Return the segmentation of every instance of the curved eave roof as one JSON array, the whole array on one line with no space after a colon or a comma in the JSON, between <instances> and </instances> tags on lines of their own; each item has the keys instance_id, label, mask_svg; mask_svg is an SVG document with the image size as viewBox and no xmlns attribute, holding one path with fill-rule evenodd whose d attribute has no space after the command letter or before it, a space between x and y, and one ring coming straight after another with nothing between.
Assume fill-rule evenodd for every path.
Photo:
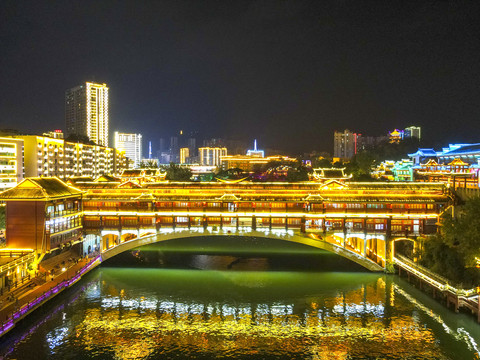
<instances>
[{"instance_id":1,"label":"curved eave roof","mask_svg":"<svg viewBox=\"0 0 480 360\"><path fill-rule=\"evenodd\" d=\"M53 177L51 178L28 178L24 180L16 186L1 193L0 194L0 200L6 201L13 200L44 200L64 198L75 197L81 196L84 192L74 187L69 185L57 178Z\"/></svg>"}]
</instances>

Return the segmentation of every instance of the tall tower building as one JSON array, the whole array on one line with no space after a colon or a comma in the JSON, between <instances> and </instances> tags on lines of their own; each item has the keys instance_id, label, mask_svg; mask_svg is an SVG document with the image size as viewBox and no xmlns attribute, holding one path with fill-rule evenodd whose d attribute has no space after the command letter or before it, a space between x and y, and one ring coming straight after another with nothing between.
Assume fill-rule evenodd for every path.
<instances>
[{"instance_id":1,"label":"tall tower building","mask_svg":"<svg viewBox=\"0 0 480 360\"><path fill-rule=\"evenodd\" d=\"M142 134L137 134L123 133L115 132L115 148L120 151L124 151L126 157L132 160L135 168L139 167L142 157Z\"/></svg>"},{"instance_id":2,"label":"tall tower building","mask_svg":"<svg viewBox=\"0 0 480 360\"><path fill-rule=\"evenodd\" d=\"M404 136L408 138L412 138L414 137L418 139L419 141L421 138L421 127L414 126L410 126L410 127L405 128L404 132Z\"/></svg>"},{"instance_id":3,"label":"tall tower building","mask_svg":"<svg viewBox=\"0 0 480 360\"><path fill-rule=\"evenodd\" d=\"M108 102L108 87L104 84L98 84L90 82L86 82L86 84L72 88L66 91L65 96L65 109L66 131L66 136L73 135L82 135L87 136L90 140L99 145L108 146L108 125L109 121Z\"/></svg>"},{"instance_id":4,"label":"tall tower building","mask_svg":"<svg viewBox=\"0 0 480 360\"><path fill-rule=\"evenodd\" d=\"M357 153L358 147L358 140L360 139L361 135L350 131L347 129L342 132L334 131L334 156L343 159L349 159L353 157Z\"/></svg>"}]
</instances>

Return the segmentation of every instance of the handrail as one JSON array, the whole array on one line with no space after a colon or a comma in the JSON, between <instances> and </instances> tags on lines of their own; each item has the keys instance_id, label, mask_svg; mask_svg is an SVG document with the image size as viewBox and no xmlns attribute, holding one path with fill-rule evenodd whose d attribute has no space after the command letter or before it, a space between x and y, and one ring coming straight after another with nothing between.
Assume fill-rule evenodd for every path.
<instances>
[{"instance_id":1,"label":"handrail","mask_svg":"<svg viewBox=\"0 0 480 360\"><path fill-rule=\"evenodd\" d=\"M29 254L18 258L18 259L15 260L7 263L1 266L0 267L0 273L2 273L18 265L22 264L31 260L33 261L35 258L35 254L32 250L32 253Z\"/></svg>"},{"instance_id":2,"label":"handrail","mask_svg":"<svg viewBox=\"0 0 480 360\"><path fill-rule=\"evenodd\" d=\"M419 265L414 263L410 260L400 255L398 255L393 257L393 262L397 265L406 270L442 291L446 291L457 296L465 297L469 297L478 294L477 289L474 288L470 289L459 289L453 286L449 285L448 280L442 277ZM432 274L432 277L428 276Z\"/></svg>"},{"instance_id":3,"label":"handrail","mask_svg":"<svg viewBox=\"0 0 480 360\"><path fill-rule=\"evenodd\" d=\"M83 274L98 261L102 262L100 256L96 256L75 274L72 278L64 280L45 292L40 296L31 301L24 305L15 312L4 322L0 324L0 337L14 326L15 322L19 320L30 311L47 299L51 296L68 287L80 279Z\"/></svg>"},{"instance_id":4,"label":"handrail","mask_svg":"<svg viewBox=\"0 0 480 360\"><path fill-rule=\"evenodd\" d=\"M395 258L396 257L405 263L409 264L412 267L417 269L422 272L427 274L431 277L435 279L440 282L442 282L445 284L449 284L450 282L448 279L440 275L435 273L428 269L418 264L413 261L402 255L395 255Z\"/></svg>"}]
</instances>

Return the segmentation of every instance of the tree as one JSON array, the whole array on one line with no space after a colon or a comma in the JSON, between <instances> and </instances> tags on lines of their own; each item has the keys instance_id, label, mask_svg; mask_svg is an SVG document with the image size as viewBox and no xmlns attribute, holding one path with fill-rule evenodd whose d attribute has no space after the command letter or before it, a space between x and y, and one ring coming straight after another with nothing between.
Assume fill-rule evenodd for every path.
<instances>
[{"instance_id":1,"label":"tree","mask_svg":"<svg viewBox=\"0 0 480 360\"><path fill-rule=\"evenodd\" d=\"M465 271L465 264L461 254L453 247L446 244L441 236L436 235L429 238L424 245L424 252L422 256L421 264L428 268L434 272L440 274L456 283L464 282L471 283L469 280L464 277Z\"/></svg>"},{"instance_id":2,"label":"tree","mask_svg":"<svg viewBox=\"0 0 480 360\"><path fill-rule=\"evenodd\" d=\"M466 286L478 286L480 283L480 269L476 268L477 261L480 257L480 198L475 198L467 201L463 207L458 209L456 218L449 214L445 213L441 218L441 226L438 234L429 238L425 242L424 250L421 255L421 263L432 270L454 281L463 283Z\"/></svg>"},{"instance_id":3,"label":"tree","mask_svg":"<svg viewBox=\"0 0 480 360\"><path fill-rule=\"evenodd\" d=\"M372 181L371 173L372 167L375 162L375 159L373 155L370 151L365 151L365 150L356 154L346 166L346 173L352 174L355 181Z\"/></svg>"},{"instance_id":4,"label":"tree","mask_svg":"<svg viewBox=\"0 0 480 360\"><path fill-rule=\"evenodd\" d=\"M442 217L442 226L441 230L445 243L450 246L455 247L463 256L467 266L472 267L476 265L476 258L480 258L480 196L467 201L464 206L458 209L457 217L453 218L450 214L444 214Z\"/></svg>"},{"instance_id":5,"label":"tree","mask_svg":"<svg viewBox=\"0 0 480 360\"><path fill-rule=\"evenodd\" d=\"M191 179L192 173L190 169L189 168L181 167L178 165L174 163L170 163L170 165L168 166L163 166L163 169L167 172L166 176L166 180L177 181L190 181Z\"/></svg>"},{"instance_id":6,"label":"tree","mask_svg":"<svg viewBox=\"0 0 480 360\"><path fill-rule=\"evenodd\" d=\"M293 168L288 169L286 180L289 182L309 181L308 171L306 167L300 165L300 166Z\"/></svg>"},{"instance_id":7,"label":"tree","mask_svg":"<svg viewBox=\"0 0 480 360\"><path fill-rule=\"evenodd\" d=\"M140 163L139 168L146 169L154 169L158 168L158 165L156 161L151 159L146 159L148 160L142 160Z\"/></svg>"},{"instance_id":8,"label":"tree","mask_svg":"<svg viewBox=\"0 0 480 360\"><path fill-rule=\"evenodd\" d=\"M332 168L333 166L332 161L326 158L320 158L322 159L314 160L313 165L316 168Z\"/></svg>"}]
</instances>

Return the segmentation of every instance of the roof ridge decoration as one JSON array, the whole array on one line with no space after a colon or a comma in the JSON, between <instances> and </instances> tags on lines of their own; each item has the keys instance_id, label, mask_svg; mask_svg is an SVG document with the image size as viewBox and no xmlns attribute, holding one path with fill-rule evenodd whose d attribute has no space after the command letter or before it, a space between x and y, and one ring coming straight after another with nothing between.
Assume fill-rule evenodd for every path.
<instances>
[{"instance_id":1,"label":"roof ridge decoration","mask_svg":"<svg viewBox=\"0 0 480 360\"><path fill-rule=\"evenodd\" d=\"M133 199L136 200L154 200L157 198L150 192L143 192L141 195Z\"/></svg>"},{"instance_id":2,"label":"roof ridge decoration","mask_svg":"<svg viewBox=\"0 0 480 360\"><path fill-rule=\"evenodd\" d=\"M310 194L303 199L306 201L323 201L324 199L321 195L317 194Z\"/></svg>"},{"instance_id":3,"label":"roof ridge decoration","mask_svg":"<svg viewBox=\"0 0 480 360\"><path fill-rule=\"evenodd\" d=\"M242 199L234 194L230 194L224 193L223 195L215 199L220 200L235 201L239 201Z\"/></svg>"},{"instance_id":4,"label":"roof ridge decoration","mask_svg":"<svg viewBox=\"0 0 480 360\"><path fill-rule=\"evenodd\" d=\"M142 186L134 181L130 180L128 180L118 185L117 188L142 188Z\"/></svg>"},{"instance_id":5,"label":"roof ridge decoration","mask_svg":"<svg viewBox=\"0 0 480 360\"><path fill-rule=\"evenodd\" d=\"M341 189L348 188L348 185L337 180L333 179L326 182L320 187L322 190L325 189Z\"/></svg>"}]
</instances>

